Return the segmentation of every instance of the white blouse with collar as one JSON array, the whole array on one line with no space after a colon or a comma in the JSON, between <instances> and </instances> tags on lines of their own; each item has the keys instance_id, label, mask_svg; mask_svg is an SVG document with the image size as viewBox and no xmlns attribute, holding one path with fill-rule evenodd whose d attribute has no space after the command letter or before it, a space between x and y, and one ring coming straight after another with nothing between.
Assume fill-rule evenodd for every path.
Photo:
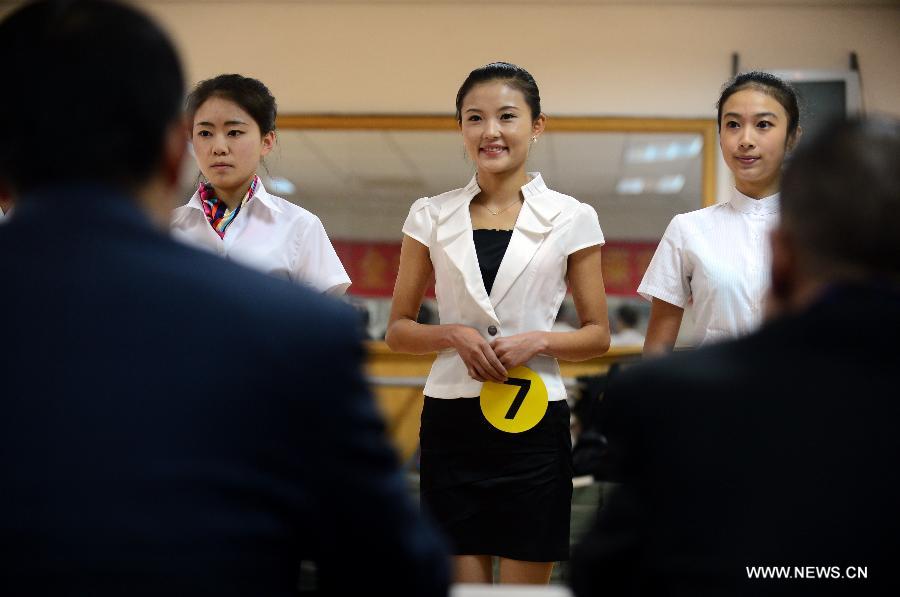
<instances>
[{"instance_id":1,"label":"white blouse with collar","mask_svg":"<svg viewBox=\"0 0 900 597\"><path fill-rule=\"evenodd\" d=\"M682 308L692 306L695 324L693 341L700 344L736 337L752 331L761 323L764 297L770 283L771 252L768 234L779 220L779 193L757 200L747 196L734 189L730 201L674 217L665 232L637 291L649 301L654 297Z\"/></svg>"},{"instance_id":2,"label":"white blouse with collar","mask_svg":"<svg viewBox=\"0 0 900 597\"><path fill-rule=\"evenodd\" d=\"M403 228L405 234L428 247L436 278L436 294L441 324L464 324L477 329L486 340L531 331L550 331L567 289L566 277L567 257L578 250L591 246L605 244L595 209L590 206L548 188L539 173L531 173L532 179L521 189L524 199L509 245L501 263L490 296L486 291L481 276L473 239L469 203L481 191L474 176L467 186L433 197L420 199L413 204ZM466 366L455 350L449 349L438 354L428 377L424 391L427 396L438 398L477 397L483 384L469 377ZM539 354L526 364L540 375L546 386L550 401L565 399L566 395L556 358Z\"/></svg>"},{"instance_id":3,"label":"white blouse with collar","mask_svg":"<svg viewBox=\"0 0 900 597\"><path fill-rule=\"evenodd\" d=\"M174 210L171 225L172 237L191 245L220 255L252 268L296 282L308 284L318 291L333 294L343 294L351 282L331 243L319 218L310 212L279 197L269 194L260 180L252 200L246 203L227 229L224 238L220 238L207 219L200 203L199 193L195 192L187 204Z\"/></svg>"}]
</instances>

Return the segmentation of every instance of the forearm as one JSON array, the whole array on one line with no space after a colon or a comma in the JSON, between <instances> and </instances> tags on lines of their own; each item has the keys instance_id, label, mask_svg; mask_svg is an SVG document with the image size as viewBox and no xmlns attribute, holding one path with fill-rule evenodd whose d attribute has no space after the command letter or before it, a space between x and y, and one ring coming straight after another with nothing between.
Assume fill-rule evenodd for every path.
<instances>
[{"instance_id":1,"label":"forearm","mask_svg":"<svg viewBox=\"0 0 900 597\"><path fill-rule=\"evenodd\" d=\"M677 331L674 335L670 333L652 333L648 330L643 348L643 355L648 356L655 356L667 354L673 350L676 341Z\"/></svg>"},{"instance_id":2,"label":"forearm","mask_svg":"<svg viewBox=\"0 0 900 597\"><path fill-rule=\"evenodd\" d=\"M676 342L683 316L683 309L660 299L654 298L652 302L650 319L648 325L643 351L644 355L658 355L670 352L674 347Z\"/></svg>"},{"instance_id":3,"label":"forearm","mask_svg":"<svg viewBox=\"0 0 900 597\"><path fill-rule=\"evenodd\" d=\"M400 353L413 354L428 354L455 347L456 334L460 325L456 324L434 325L420 324L410 319L403 318L395 321L389 325L385 338L385 342L392 351Z\"/></svg>"},{"instance_id":4,"label":"forearm","mask_svg":"<svg viewBox=\"0 0 900 597\"><path fill-rule=\"evenodd\" d=\"M597 323L584 325L580 329L567 332L541 332L545 346L539 353L568 361L581 361L600 356L608 351L610 343L610 336L608 326Z\"/></svg>"}]
</instances>

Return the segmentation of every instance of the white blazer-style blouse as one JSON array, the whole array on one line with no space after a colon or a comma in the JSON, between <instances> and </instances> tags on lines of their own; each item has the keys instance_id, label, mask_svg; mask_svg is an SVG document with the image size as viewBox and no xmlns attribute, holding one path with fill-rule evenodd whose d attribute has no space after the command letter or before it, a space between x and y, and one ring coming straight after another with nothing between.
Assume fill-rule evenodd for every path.
<instances>
[{"instance_id":1,"label":"white blazer-style blouse","mask_svg":"<svg viewBox=\"0 0 900 597\"><path fill-rule=\"evenodd\" d=\"M475 177L464 187L434 197L418 199L412 206L402 232L428 247L436 278L436 294L441 324L463 324L477 329L486 340L532 331L550 331L567 290L566 275L568 256L581 249L605 243L595 209L590 206L548 188L539 173L532 173L530 182L521 188L524 201L490 295L486 291L481 276L473 238L469 204L480 191ZM470 378L464 362L455 350L447 349L438 354L428 377L424 391L427 396L438 398L476 397L481 393L482 383ZM566 396L556 358L538 354L525 365L539 374L547 387L549 400L563 400Z\"/></svg>"}]
</instances>

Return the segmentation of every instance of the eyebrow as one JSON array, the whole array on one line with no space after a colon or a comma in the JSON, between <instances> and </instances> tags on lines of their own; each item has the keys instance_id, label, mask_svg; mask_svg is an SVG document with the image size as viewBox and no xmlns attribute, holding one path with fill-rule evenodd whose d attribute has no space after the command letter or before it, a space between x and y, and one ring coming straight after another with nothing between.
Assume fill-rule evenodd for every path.
<instances>
[{"instance_id":1,"label":"eyebrow","mask_svg":"<svg viewBox=\"0 0 900 597\"><path fill-rule=\"evenodd\" d=\"M247 125L247 123L243 121L237 120L230 120L223 123L227 126L232 125ZM194 125L195 127L200 126L214 127L215 125L209 122L203 121L204 122L199 122Z\"/></svg>"},{"instance_id":2,"label":"eyebrow","mask_svg":"<svg viewBox=\"0 0 900 597\"><path fill-rule=\"evenodd\" d=\"M777 114L770 112L761 112L753 115L754 118L761 118L766 117L775 119L779 119L778 118ZM741 118L741 115L733 112L729 112L725 114L724 113L723 118L728 117Z\"/></svg>"},{"instance_id":3,"label":"eyebrow","mask_svg":"<svg viewBox=\"0 0 900 597\"><path fill-rule=\"evenodd\" d=\"M517 110L521 110L521 107L512 105L508 105L500 108L498 111L502 111L512 109ZM481 112L484 111L478 108L470 107L463 111L467 113L470 112Z\"/></svg>"}]
</instances>

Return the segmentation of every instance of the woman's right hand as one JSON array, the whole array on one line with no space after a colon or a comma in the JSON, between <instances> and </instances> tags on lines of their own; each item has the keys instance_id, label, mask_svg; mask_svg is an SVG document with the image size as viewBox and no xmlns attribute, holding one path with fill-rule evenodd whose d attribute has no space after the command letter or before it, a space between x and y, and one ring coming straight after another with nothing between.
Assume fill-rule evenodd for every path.
<instances>
[{"instance_id":1,"label":"woman's right hand","mask_svg":"<svg viewBox=\"0 0 900 597\"><path fill-rule=\"evenodd\" d=\"M454 327L451 337L452 344L466 365L470 377L481 382L490 381L498 383L503 383L509 378L506 370L490 345L475 328L459 325Z\"/></svg>"}]
</instances>

